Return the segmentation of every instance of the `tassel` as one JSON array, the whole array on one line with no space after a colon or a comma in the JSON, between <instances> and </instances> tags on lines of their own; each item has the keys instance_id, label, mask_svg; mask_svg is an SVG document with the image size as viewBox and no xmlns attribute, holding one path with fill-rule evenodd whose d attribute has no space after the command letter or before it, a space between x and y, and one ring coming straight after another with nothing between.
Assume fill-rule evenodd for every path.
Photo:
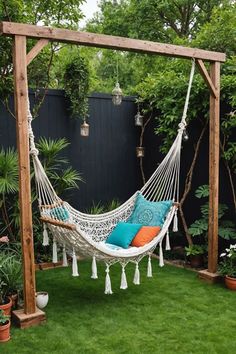
<instances>
[{"instance_id":1,"label":"tassel","mask_svg":"<svg viewBox=\"0 0 236 354\"><path fill-rule=\"evenodd\" d=\"M147 273L147 277L152 277L152 268L151 259L151 255L149 255L148 262Z\"/></svg>"},{"instance_id":2,"label":"tassel","mask_svg":"<svg viewBox=\"0 0 236 354\"><path fill-rule=\"evenodd\" d=\"M69 266L68 265L68 263L67 258L65 244L63 247L63 262L62 266L65 267Z\"/></svg>"},{"instance_id":3,"label":"tassel","mask_svg":"<svg viewBox=\"0 0 236 354\"><path fill-rule=\"evenodd\" d=\"M105 286L105 294L112 294L111 281L109 273L109 266L107 263L106 267L106 271Z\"/></svg>"},{"instance_id":4,"label":"tassel","mask_svg":"<svg viewBox=\"0 0 236 354\"><path fill-rule=\"evenodd\" d=\"M168 228L166 235L166 243L165 250L171 250L169 236L169 230Z\"/></svg>"},{"instance_id":5,"label":"tassel","mask_svg":"<svg viewBox=\"0 0 236 354\"><path fill-rule=\"evenodd\" d=\"M72 266L72 276L76 277L79 276L78 270L78 266L77 261L76 254L73 248Z\"/></svg>"},{"instance_id":6,"label":"tassel","mask_svg":"<svg viewBox=\"0 0 236 354\"><path fill-rule=\"evenodd\" d=\"M91 277L92 279L96 279L98 278L97 271L96 258L97 257L93 256L92 265L92 273Z\"/></svg>"},{"instance_id":7,"label":"tassel","mask_svg":"<svg viewBox=\"0 0 236 354\"><path fill-rule=\"evenodd\" d=\"M173 232L177 232L178 230L178 223L177 208L175 211L173 225Z\"/></svg>"},{"instance_id":8,"label":"tassel","mask_svg":"<svg viewBox=\"0 0 236 354\"><path fill-rule=\"evenodd\" d=\"M45 223L43 226L43 241L42 245L44 246L48 246L49 244L49 239L47 229L47 227Z\"/></svg>"},{"instance_id":9,"label":"tassel","mask_svg":"<svg viewBox=\"0 0 236 354\"><path fill-rule=\"evenodd\" d=\"M128 288L127 279L126 280L125 266L122 265L122 271L121 280L120 289L124 289L124 290Z\"/></svg>"},{"instance_id":10,"label":"tassel","mask_svg":"<svg viewBox=\"0 0 236 354\"><path fill-rule=\"evenodd\" d=\"M162 247L162 240L159 245L159 266L162 267L164 266L163 252Z\"/></svg>"},{"instance_id":11,"label":"tassel","mask_svg":"<svg viewBox=\"0 0 236 354\"><path fill-rule=\"evenodd\" d=\"M57 243L55 238L53 238L53 255L52 259L53 257L52 261L53 263L57 263L58 262L57 249Z\"/></svg>"},{"instance_id":12,"label":"tassel","mask_svg":"<svg viewBox=\"0 0 236 354\"><path fill-rule=\"evenodd\" d=\"M135 271L133 282L135 285L140 285L140 273L139 269L138 262L136 262L136 266Z\"/></svg>"}]
</instances>

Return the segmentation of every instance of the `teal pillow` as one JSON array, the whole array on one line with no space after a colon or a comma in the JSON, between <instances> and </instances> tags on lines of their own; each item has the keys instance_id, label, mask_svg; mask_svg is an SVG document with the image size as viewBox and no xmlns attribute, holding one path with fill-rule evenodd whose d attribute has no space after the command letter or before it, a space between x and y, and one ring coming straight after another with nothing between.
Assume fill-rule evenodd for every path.
<instances>
[{"instance_id":1,"label":"teal pillow","mask_svg":"<svg viewBox=\"0 0 236 354\"><path fill-rule=\"evenodd\" d=\"M50 216L59 220L64 221L68 220L69 218L69 214L65 207L61 206L60 207L56 207L50 210Z\"/></svg>"},{"instance_id":2,"label":"teal pillow","mask_svg":"<svg viewBox=\"0 0 236 354\"><path fill-rule=\"evenodd\" d=\"M136 200L133 212L128 220L128 222L133 223L138 223L147 226L162 226L165 220L166 215L173 203L172 201L166 201L154 202L146 200L143 196L139 193Z\"/></svg>"},{"instance_id":3,"label":"teal pillow","mask_svg":"<svg viewBox=\"0 0 236 354\"><path fill-rule=\"evenodd\" d=\"M111 244L127 249L131 243L133 239L142 226L141 224L132 224L123 222L119 222L113 230L105 242Z\"/></svg>"}]
</instances>

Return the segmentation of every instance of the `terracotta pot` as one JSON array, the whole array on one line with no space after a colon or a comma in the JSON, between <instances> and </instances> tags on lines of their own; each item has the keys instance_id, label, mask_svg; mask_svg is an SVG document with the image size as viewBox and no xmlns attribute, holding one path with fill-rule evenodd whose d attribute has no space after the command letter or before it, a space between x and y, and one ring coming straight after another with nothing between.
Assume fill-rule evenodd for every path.
<instances>
[{"instance_id":1,"label":"terracotta pot","mask_svg":"<svg viewBox=\"0 0 236 354\"><path fill-rule=\"evenodd\" d=\"M203 255L199 254L201 255L191 255L190 257L190 261L191 267L195 268L199 268L199 267L203 266Z\"/></svg>"},{"instance_id":2,"label":"terracotta pot","mask_svg":"<svg viewBox=\"0 0 236 354\"><path fill-rule=\"evenodd\" d=\"M0 343L6 342L10 340L10 321L7 321L7 323L3 325L0 325Z\"/></svg>"},{"instance_id":3,"label":"terracotta pot","mask_svg":"<svg viewBox=\"0 0 236 354\"><path fill-rule=\"evenodd\" d=\"M4 314L9 316L11 314L12 302L11 298L9 296L8 300L9 298L9 302L5 304L0 305L0 310L1 308L4 312Z\"/></svg>"},{"instance_id":4,"label":"terracotta pot","mask_svg":"<svg viewBox=\"0 0 236 354\"><path fill-rule=\"evenodd\" d=\"M227 288L231 290L236 291L236 278L231 277L227 276L225 276L225 284Z\"/></svg>"}]
</instances>

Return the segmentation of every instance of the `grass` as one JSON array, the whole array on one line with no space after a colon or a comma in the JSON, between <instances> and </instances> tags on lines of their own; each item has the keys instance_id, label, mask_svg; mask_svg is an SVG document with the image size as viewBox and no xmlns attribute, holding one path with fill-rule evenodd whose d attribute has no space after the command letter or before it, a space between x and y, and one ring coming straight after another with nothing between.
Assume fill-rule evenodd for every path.
<instances>
[{"instance_id":1,"label":"grass","mask_svg":"<svg viewBox=\"0 0 236 354\"><path fill-rule=\"evenodd\" d=\"M104 267L101 263L98 268L100 277L97 281L89 279L91 266L90 262L83 262L79 264L80 278L72 278L70 268L62 268L37 272L37 289L49 292L50 300L46 309L47 317L47 324L22 330L12 328L12 337L11 341L0 346L1 354L13 353L60 354L78 353L83 354L142 354L195 353L204 354L220 353L229 354L236 353L236 324L235 315L236 293L229 291L221 285L212 286L198 280L195 273L187 270L167 266L161 269L157 267L157 261L153 261L153 278L146 278L146 258L141 265L141 286L132 285L134 266L130 264L127 268L128 290L119 290L120 274L120 268L117 264L111 268L111 278L114 295L104 295Z\"/></svg>"}]
</instances>

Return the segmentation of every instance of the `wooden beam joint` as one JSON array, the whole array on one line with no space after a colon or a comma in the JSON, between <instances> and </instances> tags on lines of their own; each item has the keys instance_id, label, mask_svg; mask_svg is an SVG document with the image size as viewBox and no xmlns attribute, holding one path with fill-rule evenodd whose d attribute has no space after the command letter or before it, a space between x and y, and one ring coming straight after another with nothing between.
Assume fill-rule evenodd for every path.
<instances>
[{"instance_id":1,"label":"wooden beam joint","mask_svg":"<svg viewBox=\"0 0 236 354\"><path fill-rule=\"evenodd\" d=\"M35 45L29 52L26 57L27 65L27 67L40 52L49 42L49 40L47 39L39 39L37 43Z\"/></svg>"},{"instance_id":2,"label":"wooden beam joint","mask_svg":"<svg viewBox=\"0 0 236 354\"><path fill-rule=\"evenodd\" d=\"M197 58L196 63L201 74L205 82L210 90L211 94L215 99L217 96L217 90L211 79L210 75L209 75L207 70L202 60Z\"/></svg>"}]
</instances>

